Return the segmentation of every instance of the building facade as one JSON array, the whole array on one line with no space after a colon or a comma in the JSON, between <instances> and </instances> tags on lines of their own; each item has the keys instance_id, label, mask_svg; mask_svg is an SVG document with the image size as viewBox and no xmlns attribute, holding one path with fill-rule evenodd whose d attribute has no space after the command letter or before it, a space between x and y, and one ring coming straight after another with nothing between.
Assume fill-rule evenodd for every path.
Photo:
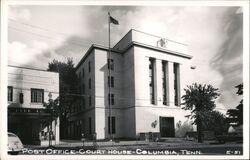
<instances>
[{"instance_id":1,"label":"building facade","mask_svg":"<svg viewBox=\"0 0 250 160\"><path fill-rule=\"evenodd\" d=\"M181 124L187 123L187 118L188 112L181 109L181 96L186 83L185 78L190 76L190 62L191 56L187 54L187 45L132 29L112 48L109 57L109 48L97 45L92 45L76 67L76 72L80 82L79 87L79 95L81 95L80 103L73 108L70 118L71 124L68 128L68 132L72 138L80 138L83 132L86 138L91 138L95 133L97 139L104 139L112 137L117 138L128 138L135 139L142 133L153 132L160 133L161 137L175 137L182 136L177 133Z\"/></svg>"},{"instance_id":2,"label":"building facade","mask_svg":"<svg viewBox=\"0 0 250 160\"><path fill-rule=\"evenodd\" d=\"M59 95L59 77L58 73L49 72L47 71L27 68L11 66L8 66L8 132L12 132L19 136L19 137L24 144L35 144L44 145L48 144L49 138L49 130L51 136L50 138L54 144L59 142L59 117L51 117L50 111L44 106L44 102L48 102L50 98L51 99L56 99Z\"/></svg>"}]
</instances>

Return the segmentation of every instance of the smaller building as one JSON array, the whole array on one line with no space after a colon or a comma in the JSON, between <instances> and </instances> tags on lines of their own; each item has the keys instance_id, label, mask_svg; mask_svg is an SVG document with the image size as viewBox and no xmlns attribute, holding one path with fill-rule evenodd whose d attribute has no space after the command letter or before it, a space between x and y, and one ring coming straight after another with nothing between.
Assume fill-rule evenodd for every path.
<instances>
[{"instance_id":1,"label":"smaller building","mask_svg":"<svg viewBox=\"0 0 250 160\"><path fill-rule=\"evenodd\" d=\"M24 144L35 144L44 145L49 144L49 138L53 144L59 143L59 117L52 117L51 111L44 106L44 102L48 102L50 98L54 100L59 97L59 73L49 72L44 70L40 70L22 67L8 66L8 132L12 132L19 136L19 137Z\"/></svg>"}]
</instances>

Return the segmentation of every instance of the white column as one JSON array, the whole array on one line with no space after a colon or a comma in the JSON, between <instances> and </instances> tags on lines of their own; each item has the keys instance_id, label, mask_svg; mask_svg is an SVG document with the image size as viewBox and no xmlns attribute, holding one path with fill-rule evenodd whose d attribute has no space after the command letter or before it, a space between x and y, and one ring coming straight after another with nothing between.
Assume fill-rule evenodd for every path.
<instances>
[{"instance_id":1,"label":"white column","mask_svg":"<svg viewBox=\"0 0 250 160\"><path fill-rule=\"evenodd\" d=\"M168 74L169 78L168 76L169 80L168 82L169 92L169 104L170 106L174 106L174 76L173 67L174 63L172 62L168 62Z\"/></svg>"},{"instance_id":2,"label":"white column","mask_svg":"<svg viewBox=\"0 0 250 160\"><path fill-rule=\"evenodd\" d=\"M156 105L162 105L163 101L162 94L163 96L162 91L162 61L158 59L156 59L155 70L155 83L156 81L155 86L155 95Z\"/></svg>"}]
</instances>

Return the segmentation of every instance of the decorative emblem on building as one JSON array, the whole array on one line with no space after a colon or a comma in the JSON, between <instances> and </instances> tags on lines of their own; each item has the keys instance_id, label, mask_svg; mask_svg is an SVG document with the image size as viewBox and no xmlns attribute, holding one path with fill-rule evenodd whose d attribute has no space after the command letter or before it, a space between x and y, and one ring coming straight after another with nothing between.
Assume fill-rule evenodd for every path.
<instances>
[{"instance_id":1,"label":"decorative emblem on building","mask_svg":"<svg viewBox=\"0 0 250 160\"><path fill-rule=\"evenodd\" d=\"M166 47L168 43L168 41L166 39L162 38L161 39L157 41L157 47L161 47L166 48Z\"/></svg>"},{"instance_id":2,"label":"decorative emblem on building","mask_svg":"<svg viewBox=\"0 0 250 160\"><path fill-rule=\"evenodd\" d=\"M157 120L155 120L155 121L151 123L152 128L156 128L157 124Z\"/></svg>"}]
</instances>

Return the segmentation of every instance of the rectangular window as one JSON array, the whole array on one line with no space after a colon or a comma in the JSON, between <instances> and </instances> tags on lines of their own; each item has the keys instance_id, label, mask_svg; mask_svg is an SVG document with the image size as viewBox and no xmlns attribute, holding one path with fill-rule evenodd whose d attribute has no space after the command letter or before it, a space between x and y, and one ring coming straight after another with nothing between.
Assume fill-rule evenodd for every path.
<instances>
[{"instance_id":1,"label":"rectangular window","mask_svg":"<svg viewBox=\"0 0 250 160\"><path fill-rule=\"evenodd\" d=\"M167 67L168 63L166 61L162 61L162 85L163 89L162 87L163 95L163 105L168 105L168 97L167 99L168 93L168 89L167 91L168 85L167 87L168 83L168 78L167 78L168 76L167 71Z\"/></svg>"},{"instance_id":2,"label":"rectangular window","mask_svg":"<svg viewBox=\"0 0 250 160\"><path fill-rule=\"evenodd\" d=\"M85 97L83 95L82 100L82 110L86 109L85 108Z\"/></svg>"},{"instance_id":3,"label":"rectangular window","mask_svg":"<svg viewBox=\"0 0 250 160\"><path fill-rule=\"evenodd\" d=\"M12 86L8 86L8 101L11 102L13 101L13 87Z\"/></svg>"},{"instance_id":4,"label":"rectangular window","mask_svg":"<svg viewBox=\"0 0 250 160\"><path fill-rule=\"evenodd\" d=\"M178 63L174 63L173 72L174 70L174 100L175 106L179 106L180 104L180 95L179 80L179 65Z\"/></svg>"},{"instance_id":5,"label":"rectangular window","mask_svg":"<svg viewBox=\"0 0 250 160\"><path fill-rule=\"evenodd\" d=\"M92 128L91 117L88 118L89 126L88 124L89 128L89 135L93 134L92 133Z\"/></svg>"},{"instance_id":6,"label":"rectangular window","mask_svg":"<svg viewBox=\"0 0 250 160\"><path fill-rule=\"evenodd\" d=\"M114 60L112 59L108 59L108 69L113 70L114 70Z\"/></svg>"},{"instance_id":7,"label":"rectangular window","mask_svg":"<svg viewBox=\"0 0 250 160\"><path fill-rule=\"evenodd\" d=\"M79 111L80 107L80 105L75 105L73 106L75 109L75 113L77 113Z\"/></svg>"},{"instance_id":8,"label":"rectangular window","mask_svg":"<svg viewBox=\"0 0 250 160\"><path fill-rule=\"evenodd\" d=\"M155 63L155 59L150 58L149 61L149 79L150 95L150 102L151 104L155 104L155 95L154 88L155 90L154 81L154 77L155 79L154 75L155 65L154 67Z\"/></svg>"},{"instance_id":9,"label":"rectangular window","mask_svg":"<svg viewBox=\"0 0 250 160\"><path fill-rule=\"evenodd\" d=\"M108 94L108 104L110 105L114 105L115 101L114 103L114 94Z\"/></svg>"},{"instance_id":10,"label":"rectangular window","mask_svg":"<svg viewBox=\"0 0 250 160\"><path fill-rule=\"evenodd\" d=\"M115 117L112 116L111 121L110 123L110 117L108 117L108 133L111 134L109 133L115 134L116 132L116 126ZM111 129L112 127L112 131ZM110 125L111 125L111 126L110 127Z\"/></svg>"},{"instance_id":11,"label":"rectangular window","mask_svg":"<svg viewBox=\"0 0 250 160\"><path fill-rule=\"evenodd\" d=\"M114 77L112 76L108 76L108 86L112 86L110 87L114 88Z\"/></svg>"},{"instance_id":12,"label":"rectangular window","mask_svg":"<svg viewBox=\"0 0 250 160\"><path fill-rule=\"evenodd\" d=\"M91 78L89 78L89 89L91 89Z\"/></svg>"},{"instance_id":13,"label":"rectangular window","mask_svg":"<svg viewBox=\"0 0 250 160\"><path fill-rule=\"evenodd\" d=\"M85 84L83 82L82 87L82 94L85 94Z\"/></svg>"},{"instance_id":14,"label":"rectangular window","mask_svg":"<svg viewBox=\"0 0 250 160\"><path fill-rule=\"evenodd\" d=\"M44 101L44 90L42 89L33 89L32 87L31 92L31 103L43 103Z\"/></svg>"},{"instance_id":15,"label":"rectangular window","mask_svg":"<svg viewBox=\"0 0 250 160\"><path fill-rule=\"evenodd\" d=\"M88 65L89 72L91 72L91 62L89 60Z\"/></svg>"},{"instance_id":16,"label":"rectangular window","mask_svg":"<svg viewBox=\"0 0 250 160\"><path fill-rule=\"evenodd\" d=\"M78 76L79 80L80 82L81 80L81 73L80 71Z\"/></svg>"},{"instance_id":17,"label":"rectangular window","mask_svg":"<svg viewBox=\"0 0 250 160\"><path fill-rule=\"evenodd\" d=\"M80 83L82 79L82 74L83 73L79 72L79 77L78 75L79 78Z\"/></svg>"},{"instance_id":18,"label":"rectangular window","mask_svg":"<svg viewBox=\"0 0 250 160\"><path fill-rule=\"evenodd\" d=\"M81 95L82 93L82 85L80 85L79 92Z\"/></svg>"},{"instance_id":19,"label":"rectangular window","mask_svg":"<svg viewBox=\"0 0 250 160\"><path fill-rule=\"evenodd\" d=\"M91 100L91 98L92 100L91 95L89 95L89 106L91 106L92 105Z\"/></svg>"},{"instance_id":20,"label":"rectangular window","mask_svg":"<svg viewBox=\"0 0 250 160\"><path fill-rule=\"evenodd\" d=\"M82 78L84 78L84 68L82 68Z\"/></svg>"}]
</instances>

